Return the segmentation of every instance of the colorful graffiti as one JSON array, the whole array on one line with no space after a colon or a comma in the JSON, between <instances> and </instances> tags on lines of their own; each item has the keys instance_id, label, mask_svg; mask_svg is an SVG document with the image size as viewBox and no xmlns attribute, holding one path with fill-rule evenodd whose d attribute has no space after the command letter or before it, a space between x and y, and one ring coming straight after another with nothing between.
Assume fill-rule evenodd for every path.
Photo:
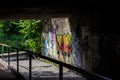
<instances>
[{"instance_id":1,"label":"colorful graffiti","mask_svg":"<svg viewBox=\"0 0 120 80\"><path fill-rule=\"evenodd\" d=\"M51 22L53 24L48 26L50 27L44 27L42 33L42 39L43 37L42 42L42 54L56 59L66 62L71 61L67 59L69 59L72 52L71 37L70 27L68 23L68 19L66 18L61 18L59 19L52 19Z\"/></svg>"},{"instance_id":2,"label":"colorful graffiti","mask_svg":"<svg viewBox=\"0 0 120 80\"><path fill-rule=\"evenodd\" d=\"M49 44L48 35L47 33L42 33L42 38L41 36L42 44L42 49L41 47L42 51L41 49L43 55L48 55L48 51L49 53L48 48L48 42Z\"/></svg>"},{"instance_id":3,"label":"colorful graffiti","mask_svg":"<svg viewBox=\"0 0 120 80\"><path fill-rule=\"evenodd\" d=\"M53 58L57 59L57 57L58 57L56 53L57 53L56 40L56 33L54 29L50 31L49 34L49 55Z\"/></svg>"},{"instance_id":4,"label":"colorful graffiti","mask_svg":"<svg viewBox=\"0 0 120 80\"><path fill-rule=\"evenodd\" d=\"M63 38L61 34L57 34L56 37L57 41L56 39L57 43L57 47L59 51L62 51L63 49L63 39L61 38Z\"/></svg>"},{"instance_id":5,"label":"colorful graffiti","mask_svg":"<svg viewBox=\"0 0 120 80\"><path fill-rule=\"evenodd\" d=\"M56 39L57 43L57 47L59 51L62 51L62 49L65 53L70 54L72 52L71 45L71 35L68 33L67 33L63 35L61 34L57 34L56 38L57 36L57 41Z\"/></svg>"},{"instance_id":6,"label":"colorful graffiti","mask_svg":"<svg viewBox=\"0 0 120 80\"><path fill-rule=\"evenodd\" d=\"M63 51L68 54L70 54L72 52L71 45L71 35L68 33L67 33L63 35Z\"/></svg>"},{"instance_id":7,"label":"colorful graffiti","mask_svg":"<svg viewBox=\"0 0 120 80\"><path fill-rule=\"evenodd\" d=\"M70 64L75 64L76 66L76 64L80 66L81 62L80 60L82 59L80 59L81 53L81 49L79 45L79 41L78 38L76 38L75 34L74 36L70 29L70 26L67 18L61 18L59 19L54 19L50 20L52 21L52 26L50 26L44 29L43 30L43 35L44 39L42 43L43 47L42 46L43 55L47 55L48 56L56 59ZM47 30L47 33L46 31ZM76 40L78 41L75 41Z\"/></svg>"}]
</instances>

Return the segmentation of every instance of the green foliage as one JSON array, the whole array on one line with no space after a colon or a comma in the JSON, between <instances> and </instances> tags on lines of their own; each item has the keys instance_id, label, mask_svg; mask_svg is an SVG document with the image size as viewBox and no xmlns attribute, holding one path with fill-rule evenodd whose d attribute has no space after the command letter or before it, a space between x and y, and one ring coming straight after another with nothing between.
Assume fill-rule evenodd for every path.
<instances>
[{"instance_id":1,"label":"green foliage","mask_svg":"<svg viewBox=\"0 0 120 80\"><path fill-rule=\"evenodd\" d=\"M19 23L18 25L19 21L0 21L0 43L7 44L12 46L16 46L14 47L19 46L21 48L25 47L23 46L24 44L23 45L24 40L22 40L23 36L19 31L20 29L20 27L18 27ZM2 49L2 48L0 45L0 54Z\"/></svg>"},{"instance_id":2,"label":"green foliage","mask_svg":"<svg viewBox=\"0 0 120 80\"><path fill-rule=\"evenodd\" d=\"M19 21L1 21L0 26L2 29L3 33L8 34L19 34L20 27L18 27L19 23Z\"/></svg>"},{"instance_id":3,"label":"green foliage","mask_svg":"<svg viewBox=\"0 0 120 80\"><path fill-rule=\"evenodd\" d=\"M27 45L27 49L28 48L32 50L37 53L40 53L41 51L41 41L42 27L44 27L43 24L45 21L46 20L19 20L11 21L7 20L9 21L0 21L0 43L3 43L8 44L12 46L16 46L15 47L17 46L21 48L25 48Z\"/></svg>"},{"instance_id":4,"label":"green foliage","mask_svg":"<svg viewBox=\"0 0 120 80\"><path fill-rule=\"evenodd\" d=\"M12 46L18 46L22 47L24 39L23 41L22 39L23 35L19 32L20 28L19 26L18 28L19 22L20 21L0 21L0 43L8 44Z\"/></svg>"},{"instance_id":5,"label":"green foliage","mask_svg":"<svg viewBox=\"0 0 120 80\"><path fill-rule=\"evenodd\" d=\"M41 52L41 38L42 26L43 28L42 23L45 21L41 20L20 20L20 27L21 27L23 28L19 31L24 34L24 38L26 41L25 40L25 45L26 45L31 49L36 52L39 53Z\"/></svg>"}]
</instances>

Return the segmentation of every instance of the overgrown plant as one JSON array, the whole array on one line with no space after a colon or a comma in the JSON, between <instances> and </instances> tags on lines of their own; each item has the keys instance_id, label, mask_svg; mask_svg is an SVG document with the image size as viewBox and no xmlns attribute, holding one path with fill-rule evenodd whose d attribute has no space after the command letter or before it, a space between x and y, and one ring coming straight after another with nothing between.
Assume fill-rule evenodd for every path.
<instances>
[{"instance_id":1,"label":"overgrown plant","mask_svg":"<svg viewBox=\"0 0 120 80\"><path fill-rule=\"evenodd\" d=\"M27 48L32 50L33 51L37 53L40 53L41 51L41 41L42 27L44 27L44 24L46 20L15 20L11 21L10 20L6 21L0 21L0 43L2 43L9 44L9 45L17 47L17 46L21 48L26 48L27 45Z\"/></svg>"},{"instance_id":2,"label":"overgrown plant","mask_svg":"<svg viewBox=\"0 0 120 80\"><path fill-rule=\"evenodd\" d=\"M21 27L23 28L19 31L23 34L24 34L25 44L27 46L32 50L37 53L40 53L41 51L41 37L43 24L44 20L20 20L20 27Z\"/></svg>"}]
</instances>

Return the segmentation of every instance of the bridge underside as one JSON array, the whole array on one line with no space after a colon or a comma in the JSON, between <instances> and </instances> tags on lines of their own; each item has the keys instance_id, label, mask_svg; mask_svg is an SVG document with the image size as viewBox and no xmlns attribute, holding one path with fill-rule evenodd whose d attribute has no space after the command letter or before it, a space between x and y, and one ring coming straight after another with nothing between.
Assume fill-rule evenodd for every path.
<instances>
[{"instance_id":1,"label":"bridge underside","mask_svg":"<svg viewBox=\"0 0 120 80\"><path fill-rule=\"evenodd\" d=\"M91 32L93 32L93 34L97 34L99 41L98 43L100 44L99 47L99 52L102 57L100 65L103 65L97 69L98 72L103 70L103 74L105 69L106 71L107 69L106 73L110 75L108 76L111 77L112 76L112 72L108 72L111 71L112 69L116 69L114 71L115 74L119 75L118 69L119 69L118 63L120 55L119 56L119 52L120 46L119 48L120 43L119 42L120 40L118 36L119 36L119 31L118 27L114 26L113 28L112 23L112 9L110 4L101 2L97 2L96 0L89 1L85 0L84 1L74 0L55 0L57 1L51 0L45 0L42 2L41 2L37 0L33 0L29 1L25 0L17 1L12 0L8 1L6 0L1 3L0 4L0 19L3 20L7 20L32 19L42 19L49 18L64 17L68 17L73 20L73 25L79 27L83 26L87 26L90 27ZM107 65L104 65L104 63L108 63ZM112 62L115 63L113 66ZM106 66L106 70L104 67ZM94 39L93 42L95 42ZM107 62L104 62L105 61Z\"/></svg>"},{"instance_id":2,"label":"bridge underside","mask_svg":"<svg viewBox=\"0 0 120 80\"><path fill-rule=\"evenodd\" d=\"M25 0L20 0L16 1L12 0L8 1L4 0L1 4L0 2L0 19L28 19L33 18L31 19L36 18L36 19L43 18L57 17L74 16L79 16L88 14L92 16L93 15L97 15L105 13L107 13L111 12L111 6L110 8L111 4L110 6L108 3L106 7L106 3L101 2L94 0L89 1L87 0L45 0L41 1L37 0L29 0L31 1Z\"/></svg>"}]
</instances>

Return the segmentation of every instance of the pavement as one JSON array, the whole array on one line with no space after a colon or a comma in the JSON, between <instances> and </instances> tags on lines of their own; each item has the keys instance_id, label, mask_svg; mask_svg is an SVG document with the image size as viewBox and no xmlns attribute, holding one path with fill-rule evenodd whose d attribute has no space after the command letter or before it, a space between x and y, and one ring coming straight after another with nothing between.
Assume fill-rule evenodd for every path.
<instances>
[{"instance_id":1,"label":"pavement","mask_svg":"<svg viewBox=\"0 0 120 80\"><path fill-rule=\"evenodd\" d=\"M54 65L49 63L48 60L46 63L44 60L40 59L41 60L37 59L32 59L32 80L59 80L59 68L57 66L59 65ZM0 80L17 80L16 77L16 76L8 67L8 66L7 62L6 62L1 59L0 60ZM29 60L20 60L19 63L19 70L21 75L27 80L29 80ZM63 80L86 80L85 78L81 76L76 74L69 70L65 68L63 68ZM16 70L17 70L17 65L16 67L17 62L15 61L11 61L10 64L10 66ZM22 80L21 78L20 80Z\"/></svg>"},{"instance_id":2,"label":"pavement","mask_svg":"<svg viewBox=\"0 0 120 80\"><path fill-rule=\"evenodd\" d=\"M59 68L56 66L52 64L46 63L45 64L44 60L33 59L32 62L32 80L59 80ZM85 78L79 75L77 75L71 71L65 68L62 69L64 69L63 72L63 80L87 80ZM19 66L20 64L19 70L21 74L22 75L28 80L29 80L29 61L27 60L22 60L20 61L19 62ZM12 67L16 69L17 68L16 63L16 61L12 61L11 64Z\"/></svg>"}]
</instances>

